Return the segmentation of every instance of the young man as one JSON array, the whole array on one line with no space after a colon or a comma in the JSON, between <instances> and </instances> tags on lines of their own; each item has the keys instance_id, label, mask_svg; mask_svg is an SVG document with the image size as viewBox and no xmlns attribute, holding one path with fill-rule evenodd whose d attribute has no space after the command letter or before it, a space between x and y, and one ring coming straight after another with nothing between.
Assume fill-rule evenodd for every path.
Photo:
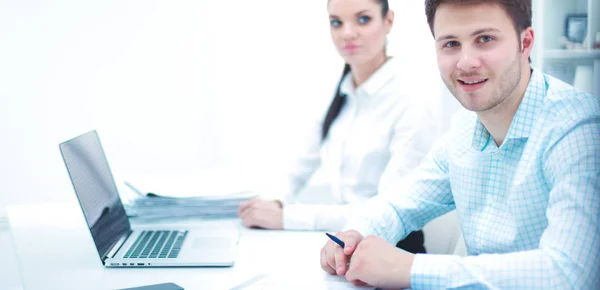
<instances>
[{"instance_id":1,"label":"young man","mask_svg":"<svg viewBox=\"0 0 600 290\"><path fill-rule=\"evenodd\" d=\"M344 249L329 240L321 251L321 267L331 274L344 275L350 282L386 288L441 289L453 288L534 289L600 289L600 122L600 103L598 98L580 92L530 66L528 61L534 41L534 32L531 27L531 0L426 0L426 15L436 43L439 68L446 85L465 109L456 115L450 129L408 181L400 181L391 199L376 198L367 204L361 220L354 223L353 229L336 234L345 244ZM430 220L456 208L458 212L469 257L441 255L410 254L395 248L392 243Z\"/></svg>"}]
</instances>

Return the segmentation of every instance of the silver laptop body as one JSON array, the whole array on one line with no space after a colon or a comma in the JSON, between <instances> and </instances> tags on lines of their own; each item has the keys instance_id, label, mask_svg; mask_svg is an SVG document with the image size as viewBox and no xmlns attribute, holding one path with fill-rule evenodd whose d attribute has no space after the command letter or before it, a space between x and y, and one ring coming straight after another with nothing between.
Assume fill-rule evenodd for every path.
<instances>
[{"instance_id":1,"label":"silver laptop body","mask_svg":"<svg viewBox=\"0 0 600 290\"><path fill-rule=\"evenodd\" d=\"M132 229L119 195L115 182L97 133L95 130L63 142L59 147L77 197L103 265L107 267L174 267L197 266L232 266L235 262L239 234L238 227L232 224L231 227L215 228L174 229L161 227L138 229Z\"/></svg>"}]
</instances>

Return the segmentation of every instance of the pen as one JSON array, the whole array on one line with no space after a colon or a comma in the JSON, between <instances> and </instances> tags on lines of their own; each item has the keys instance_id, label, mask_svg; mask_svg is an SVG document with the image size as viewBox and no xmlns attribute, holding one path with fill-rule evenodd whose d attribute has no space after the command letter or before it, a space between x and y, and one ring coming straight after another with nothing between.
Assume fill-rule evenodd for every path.
<instances>
[{"instance_id":1,"label":"pen","mask_svg":"<svg viewBox=\"0 0 600 290\"><path fill-rule=\"evenodd\" d=\"M326 233L327 236L337 244L341 247L343 248L345 247L345 243L338 238L328 233Z\"/></svg>"},{"instance_id":2,"label":"pen","mask_svg":"<svg viewBox=\"0 0 600 290\"><path fill-rule=\"evenodd\" d=\"M343 241L336 237L328 233L325 234L343 249L345 247L345 243ZM347 266L349 267L350 266L350 262L347 262L346 265Z\"/></svg>"}]
</instances>

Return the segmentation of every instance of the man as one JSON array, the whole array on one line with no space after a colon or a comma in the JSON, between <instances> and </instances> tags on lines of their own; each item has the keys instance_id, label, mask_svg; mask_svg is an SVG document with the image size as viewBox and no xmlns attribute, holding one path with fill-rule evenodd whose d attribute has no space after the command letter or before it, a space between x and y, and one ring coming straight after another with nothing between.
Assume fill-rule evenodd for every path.
<instances>
[{"instance_id":1,"label":"man","mask_svg":"<svg viewBox=\"0 0 600 290\"><path fill-rule=\"evenodd\" d=\"M439 68L445 84L465 109L456 115L449 130L408 181L400 181L389 201L383 199L384 194L368 203L362 219L353 223L349 230L336 234L345 244L344 249L329 240L321 251L321 267L331 274L344 275L350 282L387 288L440 289L452 288L533 289L600 289L600 109L598 98L580 92L530 66L528 61L534 41L534 32L531 26L531 0L426 0L426 14L435 41ZM392 243L430 220L456 208L459 215L469 257L440 255L411 254L395 248Z\"/></svg>"}]
</instances>

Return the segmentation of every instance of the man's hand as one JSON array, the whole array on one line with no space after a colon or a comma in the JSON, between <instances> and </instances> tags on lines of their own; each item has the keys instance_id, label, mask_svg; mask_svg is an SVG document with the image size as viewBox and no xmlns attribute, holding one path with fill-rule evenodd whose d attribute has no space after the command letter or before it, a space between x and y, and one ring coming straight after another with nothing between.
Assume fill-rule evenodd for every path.
<instances>
[{"instance_id":1,"label":"man's hand","mask_svg":"<svg viewBox=\"0 0 600 290\"><path fill-rule=\"evenodd\" d=\"M283 229L283 212L281 202L274 200L266 200L258 198L256 198L243 202L238 209L238 214L242 220L243 224L248 227L255 228L275 229L279 230Z\"/></svg>"},{"instance_id":2,"label":"man's hand","mask_svg":"<svg viewBox=\"0 0 600 290\"><path fill-rule=\"evenodd\" d=\"M400 249L380 238L375 236L368 236L359 243L350 261L350 266L345 275L346 279L356 285L357 281L362 282L375 287L388 288L410 288L410 275L413 261L415 255Z\"/></svg>"},{"instance_id":3,"label":"man's hand","mask_svg":"<svg viewBox=\"0 0 600 290\"><path fill-rule=\"evenodd\" d=\"M331 240L328 240L322 249L320 255L320 263L323 270L333 275L345 275L347 270L347 264L350 260L350 258L361 241L364 237L357 231L352 230L338 233L334 235L344 242L345 246L343 249L337 244Z\"/></svg>"}]
</instances>

